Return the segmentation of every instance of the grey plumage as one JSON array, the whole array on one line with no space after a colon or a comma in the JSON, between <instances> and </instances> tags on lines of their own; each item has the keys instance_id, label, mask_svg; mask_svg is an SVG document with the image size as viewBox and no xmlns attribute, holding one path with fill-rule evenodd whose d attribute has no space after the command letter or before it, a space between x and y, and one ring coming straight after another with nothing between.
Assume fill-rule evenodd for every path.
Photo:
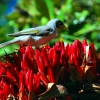
<instances>
[{"instance_id":1,"label":"grey plumage","mask_svg":"<svg viewBox=\"0 0 100 100\"><path fill-rule=\"evenodd\" d=\"M57 19L53 19L51 20L47 23L47 24L43 26L39 26L37 27L24 30L18 32L13 34L8 34L8 36L16 37L15 38L15 39L8 41L4 43L0 44L0 48L1 48L10 44L14 44L13 43L21 45L25 44L26 45L30 44L30 45L34 46L38 46L46 43L53 39L57 34L57 32L58 34L57 29L63 29L67 30L67 27L66 29L63 23L61 23L63 22Z\"/></svg>"}]
</instances>

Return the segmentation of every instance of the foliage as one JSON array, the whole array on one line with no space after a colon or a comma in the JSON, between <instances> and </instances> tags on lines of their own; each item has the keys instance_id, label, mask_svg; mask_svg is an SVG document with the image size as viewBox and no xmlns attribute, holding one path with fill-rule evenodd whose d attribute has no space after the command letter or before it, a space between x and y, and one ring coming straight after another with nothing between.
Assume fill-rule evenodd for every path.
<instances>
[{"instance_id":1,"label":"foliage","mask_svg":"<svg viewBox=\"0 0 100 100\"><path fill-rule=\"evenodd\" d=\"M97 50L98 52L100 49L100 44L99 46L100 38L100 25L99 27L100 21L100 1L98 0L87 0L87 2L83 0L17 0L17 3L15 7L14 7L15 9L12 13L11 11L8 15L5 5L5 0L1 0L0 4L0 6L1 4L3 9L0 9L0 15L2 15L1 18L3 17L3 23L0 19L0 23L2 23L4 24L0 24L0 43L11 39L13 38L7 37L6 38L6 34L15 32L32 27L38 26L39 25L43 25L47 23L50 19L54 18L58 18L63 21L65 25L69 28L69 32L63 31L64 32L59 32L60 34L54 39L50 42L50 45L53 45L55 41L59 41L63 40L66 43L72 43L77 37L80 41L81 40L84 38L86 38L89 43L92 42L94 43ZM3 54L5 49L8 53L12 51L13 53L13 49L18 47L14 46L16 45L11 45L13 46L6 47L0 50L0 54ZM9 5L9 3L13 4L11 3L15 0L7 0L6 5ZM9 8L11 7L10 5ZM7 13L4 13L5 12Z\"/></svg>"}]
</instances>

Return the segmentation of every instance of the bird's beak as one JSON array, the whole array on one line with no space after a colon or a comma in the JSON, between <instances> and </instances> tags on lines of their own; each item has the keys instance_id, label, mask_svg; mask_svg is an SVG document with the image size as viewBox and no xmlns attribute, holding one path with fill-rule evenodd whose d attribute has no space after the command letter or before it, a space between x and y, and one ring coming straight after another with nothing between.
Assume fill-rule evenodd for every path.
<instances>
[{"instance_id":1,"label":"bird's beak","mask_svg":"<svg viewBox=\"0 0 100 100\"><path fill-rule=\"evenodd\" d=\"M60 29L69 31L69 29L65 27L67 26L63 25L60 27Z\"/></svg>"}]
</instances>

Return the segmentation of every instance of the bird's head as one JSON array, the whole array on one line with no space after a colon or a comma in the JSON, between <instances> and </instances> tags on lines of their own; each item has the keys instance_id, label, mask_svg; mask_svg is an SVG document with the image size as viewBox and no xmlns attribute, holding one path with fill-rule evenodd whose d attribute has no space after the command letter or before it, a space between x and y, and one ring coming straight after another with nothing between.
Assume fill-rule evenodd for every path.
<instances>
[{"instance_id":1,"label":"bird's head","mask_svg":"<svg viewBox=\"0 0 100 100\"><path fill-rule=\"evenodd\" d=\"M57 27L57 29L68 30L68 28L66 28L66 27L62 21L58 19L53 19L51 20L46 24L50 26L51 26L51 27L56 29Z\"/></svg>"}]
</instances>

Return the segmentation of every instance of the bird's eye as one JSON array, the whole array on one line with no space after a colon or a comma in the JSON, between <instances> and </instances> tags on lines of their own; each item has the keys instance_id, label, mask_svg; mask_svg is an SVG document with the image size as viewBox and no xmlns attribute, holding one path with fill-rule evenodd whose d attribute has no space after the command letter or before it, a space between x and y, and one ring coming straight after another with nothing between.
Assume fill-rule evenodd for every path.
<instances>
[{"instance_id":1,"label":"bird's eye","mask_svg":"<svg viewBox=\"0 0 100 100\"><path fill-rule=\"evenodd\" d=\"M64 23L62 21L58 21L57 24L62 25Z\"/></svg>"},{"instance_id":2,"label":"bird's eye","mask_svg":"<svg viewBox=\"0 0 100 100\"><path fill-rule=\"evenodd\" d=\"M58 28L63 25L63 22L61 21L57 21L56 24L57 29Z\"/></svg>"}]
</instances>

